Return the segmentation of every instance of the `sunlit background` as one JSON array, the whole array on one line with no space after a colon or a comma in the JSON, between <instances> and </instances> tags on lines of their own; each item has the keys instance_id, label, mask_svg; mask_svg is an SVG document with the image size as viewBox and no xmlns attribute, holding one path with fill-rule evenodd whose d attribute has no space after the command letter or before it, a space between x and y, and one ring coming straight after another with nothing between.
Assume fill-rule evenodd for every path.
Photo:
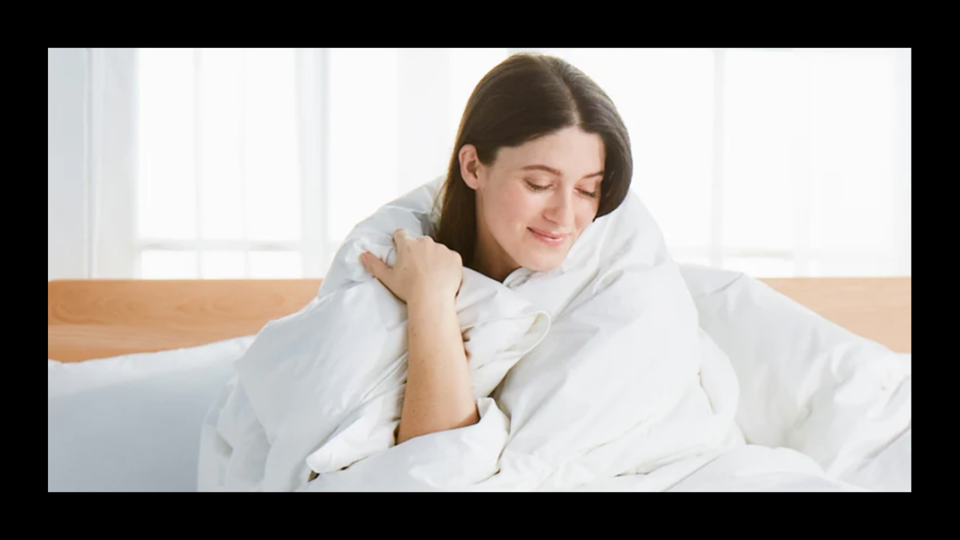
<instances>
[{"instance_id":1,"label":"sunlit background","mask_svg":"<svg viewBox=\"0 0 960 540\"><path fill-rule=\"evenodd\" d=\"M445 172L462 111L475 84L487 71L518 49L48 49L48 278L282 278L323 277L340 243L353 226L383 204ZM631 135L635 165L633 186L660 225L676 260L742 271L761 277L820 276L911 276L910 49L540 49L569 60L600 84L615 101Z\"/></svg>"}]
</instances>

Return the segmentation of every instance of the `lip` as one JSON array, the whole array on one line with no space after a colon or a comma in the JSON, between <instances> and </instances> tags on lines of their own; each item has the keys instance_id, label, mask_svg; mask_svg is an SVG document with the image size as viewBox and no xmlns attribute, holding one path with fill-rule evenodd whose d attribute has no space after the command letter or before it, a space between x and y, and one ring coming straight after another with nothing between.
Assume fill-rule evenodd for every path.
<instances>
[{"instance_id":1,"label":"lip","mask_svg":"<svg viewBox=\"0 0 960 540\"><path fill-rule=\"evenodd\" d=\"M558 246L563 244L569 236L569 234L558 235L530 227L528 229L534 236L534 237L550 246Z\"/></svg>"}]
</instances>

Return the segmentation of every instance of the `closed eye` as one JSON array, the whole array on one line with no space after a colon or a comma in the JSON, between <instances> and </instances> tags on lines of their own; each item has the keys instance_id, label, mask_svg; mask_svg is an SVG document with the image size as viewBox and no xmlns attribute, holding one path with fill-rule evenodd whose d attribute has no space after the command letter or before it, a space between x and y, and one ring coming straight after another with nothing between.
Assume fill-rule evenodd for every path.
<instances>
[{"instance_id":1,"label":"closed eye","mask_svg":"<svg viewBox=\"0 0 960 540\"><path fill-rule=\"evenodd\" d=\"M541 192L550 188L552 186L546 185L539 185L529 181L525 181L529 189L535 192ZM596 191L591 192L586 190L579 189L578 192L587 197L594 198L598 198L598 192Z\"/></svg>"},{"instance_id":2,"label":"closed eye","mask_svg":"<svg viewBox=\"0 0 960 540\"><path fill-rule=\"evenodd\" d=\"M542 191L547 189L551 186L544 186L536 184L533 183L529 181L525 181L528 187L533 191Z\"/></svg>"}]
</instances>

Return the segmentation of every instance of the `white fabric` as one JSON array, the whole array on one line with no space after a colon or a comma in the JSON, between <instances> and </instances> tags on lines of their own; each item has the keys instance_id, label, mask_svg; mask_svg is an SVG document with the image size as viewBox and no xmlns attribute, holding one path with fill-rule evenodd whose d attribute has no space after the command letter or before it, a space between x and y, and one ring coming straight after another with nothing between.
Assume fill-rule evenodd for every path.
<instances>
[{"instance_id":1,"label":"white fabric","mask_svg":"<svg viewBox=\"0 0 960 540\"><path fill-rule=\"evenodd\" d=\"M195 491L200 426L212 402L232 375L231 362L238 358L253 339L249 336L186 349L127 355L78 363L61 363L48 358L48 491Z\"/></svg>"},{"instance_id":2,"label":"white fabric","mask_svg":"<svg viewBox=\"0 0 960 540\"><path fill-rule=\"evenodd\" d=\"M387 206L356 227L339 252L315 302L298 313L267 325L238 363L238 379L211 413L205 432L200 489L322 490L327 489L573 489L589 481L679 459L724 445L735 432L736 380L727 360L698 327L696 310L676 264L669 258L659 231L640 201L631 195L620 210L590 225L560 268L545 275L518 270L501 284L467 269L456 307L463 327L474 333L466 344L481 418L475 426L431 434L398 446L393 443L405 382L404 305L362 269L356 257L365 248L390 261L390 233L402 226L416 236L429 233L434 216L430 215L438 180ZM244 466L237 465L231 434L257 432L261 451ZM248 483L237 484L229 471L241 468ZM311 469L321 476L307 485ZM503 380L493 398L486 396Z\"/></svg>"},{"instance_id":3,"label":"white fabric","mask_svg":"<svg viewBox=\"0 0 960 540\"><path fill-rule=\"evenodd\" d=\"M737 420L748 442L769 447L788 447L813 457L828 475L874 489L910 491L911 407L911 355L899 355L877 343L857 335L829 321L804 306L779 293L758 279L739 273L688 265L682 270L698 308L701 325L731 358L741 389Z\"/></svg>"},{"instance_id":4,"label":"white fabric","mask_svg":"<svg viewBox=\"0 0 960 540\"><path fill-rule=\"evenodd\" d=\"M767 434L783 433L782 441L760 438L765 443L792 442L798 450L748 447L735 421L744 417L748 435L755 438L759 428L742 409L744 400L768 399L770 407L787 407L773 394L758 393L758 381L769 382L768 393L794 381L763 377L773 368L764 366L750 326L740 325L732 332L698 310L680 268L669 257L659 230L640 201L631 193L620 209L589 226L559 269L545 274L518 270L501 284L467 270L457 306L463 328L473 333L467 345L481 419L476 425L422 436L396 446L393 441L405 382L404 306L359 266L358 253L367 248L391 263L390 234L400 226L417 236L429 233L435 216L430 211L438 180L388 205L355 228L339 252L316 300L302 311L267 325L237 364L239 373L210 410L202 438L199 489L210 490L484 490L695 489L721 485L771 489L858 490L832 478L838 458L853 464L891 441L890 429L878 422L845 439L841 426L858 418L873 419L886 390L870 384L897 380L882 368L856 362L823 385L800 374L802 396L815 395L816 422L798 425L788 410ZM797 369L823 370L815 344L802 351ZM752 466L751 484L737 484L740 470ZM910 418L898 401L885 414ZM746 382L747 397L741 398L737 376ZM729 350L748 355L731 363ZM845 420L830 424L828 409ZM706 332L720 332L720 348ZM321 476L307 484L311 469ZM890 352L874 346L874 357ZM729 349L730 336L743 342ZM764 305L752 315L763 318Z\"/></svg>"}]
</instances>

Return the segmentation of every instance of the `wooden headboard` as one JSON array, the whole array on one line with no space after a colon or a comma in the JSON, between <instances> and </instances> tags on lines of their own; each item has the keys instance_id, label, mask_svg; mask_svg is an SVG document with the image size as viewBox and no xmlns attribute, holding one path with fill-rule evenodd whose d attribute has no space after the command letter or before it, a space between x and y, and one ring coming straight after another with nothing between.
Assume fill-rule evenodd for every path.
<instances>
[{"instance_id":1,"label":"wooden headboard","mask_svg":"<svg viewBox=\"0 0 960 540\"><path fill-rule=\"evenodd\" d=\"M316 296L321 279L295 279L291 280L56 280L48 282L48 358L64 362L73 362L140 352L150 352L195 346L231 338L256 334L266 322L296 312ZM911 278L784 278L763 280L775 289L812 309L826 318L856 333L884 344L897 352L911 352Z\"/></svg>"}]
</instances>

